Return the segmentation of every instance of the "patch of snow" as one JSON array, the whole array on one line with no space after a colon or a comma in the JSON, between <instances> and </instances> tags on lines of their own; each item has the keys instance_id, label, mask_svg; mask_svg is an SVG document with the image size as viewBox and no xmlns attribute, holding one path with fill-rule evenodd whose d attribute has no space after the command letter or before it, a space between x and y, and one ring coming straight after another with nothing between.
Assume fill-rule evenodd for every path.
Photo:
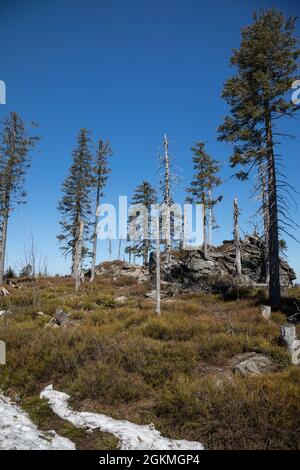
<instances>
[{"instance_id":1,"label":"patch of snow","mask_svg":"<svg viewBox=\"0 0 300 470\"><path fill-rule=\"evenodd\" d=\"M18 406L14 404L7 398L0 394L0 450L75 450L75 446L71 441L56 434L55 431L50 431L46 433L40 432L36 426L32 423L27 415Z\"/></svg>"},{"instance_id":2,"label":"patch of snow","mask_svg":"<svg viewBox=\"0 0 300 470\"><path fill-rule=\"evenodd\" d=\"M104 432L110 433L119 439L121 450L203 450L203 446L201 443L184 440L174 440L162 437L159 431L156 430L153 425L139 425L123 420L117 420L102 414L87 412L77 412L70 409L68 402L69 396L65 393L54 390L51 384L40 393L41 398L47 399L53 411L61 418L67 420L78 427L90 430L99 429Z\"/></svg>"}]
</instances>

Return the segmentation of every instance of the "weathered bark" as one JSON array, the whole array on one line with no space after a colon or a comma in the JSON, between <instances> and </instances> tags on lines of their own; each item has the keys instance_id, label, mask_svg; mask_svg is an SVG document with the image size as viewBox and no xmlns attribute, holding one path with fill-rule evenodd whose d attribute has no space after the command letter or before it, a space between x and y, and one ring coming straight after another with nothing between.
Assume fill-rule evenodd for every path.
<instances>
[{"instance_id":1,"label":"weathered bark","mask_svg":"<svg viewBox=\"0 0 300 470\"><path fill-rule=\"evenodd\" d=\"M78 233L76 240L74 251L74 268L75 287L77 293L82 281L82 253L83 237L84 223L82 220L79 222Z\"/></svg>"},{"instance_id":2,"label":"weathered bark","mask_svg":"<svg viewBox=\"0 0 300 470\"><path fill-rule=\"evenodd\" d=\"M148 265L149 247L149 240L145 239L143 242L143 263L144 267L147 267Z\"/></svg>"},{"instance_id":3,"label":"weathered bark","mask_svg":"<svg viewBox=\"0 0 300 470\"><path fill-rule=\"evenodd\" d=\"M269 220L269 229L268 233L269 249L269 271L270 275L269 284L269 302L273 308L278 308L281 302L280 276L279 255L278 217L277 192L276 172L274 152L274 148L272 130L272 125L270 113L268 112L265 120L267 149L268 169L268 194L269 198L268 202Z\"/></svg>"},{"instance_id":4,"label":"weathered bark","mask_svg":"<svg viewBox=\"0 0 300 470\"><path fill-rule=\"evenodd\" d=\"M112 241L110 237L109 239L109 260L111 260L112 254Z\"/></svg>"},{"instance_id":5,"label":"weathered bark","mask_svg":"<svg viewBox=\"0 0 300 470\"><path fill-rule=\"evenodd\" d=\"M208 192L209 203L208 214L208 235L209 233L208 240L208 245L211 246L212 246L212 209L211 205L212 197L212 192L210 189Z\"/></svg>"},{"instance_id":6,"label":"weathered bark","mask_svg":"<svg viewBox=\"0 0 300 470\"><path fill-rule=\"evenodd\" d=\"M6 246L7 242L7 232L9 216L10 208L10 194L9 192L11 187L10 178L9 176L9 181L6 182L7 188L4 195L3 202L3 211L2 218L0 246L0 283L3 283L5 267Z\"/></svg>"},{"instance_id":7,"label":"weathered bark","mask_svg":"<svg viewBox=\"0 0 300 470\"><path fill-rule=\"evenodd\" d=\"M171 206L170 183L170 161L168 151L168 142L166 134L164 136L164 163L165 167L164 188L164 202L165 206L164 210L166 211L165 216L165 236L166 234L165 242L166 264L166 271L169 272L170 270L171 245L171 214L170 210Z\"/></svg>"},{"instance_id":8,"label":"weathered bark","mask_svg":"<svg viewBox=\"0 0 300 470\"><path fill-rule=\"evenodd\" d=\"M235 271L237 276L240 277L242 274L241 251L240 245L239 228L239 224L238 220L239 216L238 203L237 198L234 198L234 234L235 256Z\"/></svg>"},{"instance_id":9,"label":"weathered bark","mask_svg":"<svg viewBox=\"0 0 300 470\"><path fill-rule=\"evenodd\" d=\"M93 243L92 256L91 273L90 282L93 282L95 277L95 270L97 251L97 229L99 218L99 212L98 212L100 200L100 192L101 191L97 190L97 201L96 206L95 217L93 235Z\"/></svg>"},{"instance_id":10,"label":"weathered bark","mask_svg":"<svg viewBox=\"0 0 300 470\"><path fill-rule=\"evenodd\" d=\"M9 295L10 295L10 293L6 288L2 286L1 288L0 286L0 296L4 296L5 297Z\"/></svg>"},{"instance_id":11,"label":"weathered bark","mask_svg":"<svg viewBox=\"0 0 300 470\"><path fill-rule=\"evenodd\" d=\"M118 259L121 259L121 245L122 239L119 239L118 252Z\"/></svg>"},{"instance_id":12,"label":"weathered bark","mask_svg":"<svg viewBox=\"0 0 300 470\"><path fill-rule=\"evenodd\" d=\"M264 239L265 241L264 248L265 275L266 283L268 286L270 279L269 254L269 211L268 204L267 185L266 180L265 167L261 165L260 169L260 173L262 190L262 208L263 212L264 234Z\"/></svg>"},{"instance_id":13,"label":"weathered bark","mask_svg":"<svg viewBox=\"0 0 300 470\"><path fill-rule=\"evenodd\" d=\"M2 284L4 279L5 264L6 246L7 239L7 235L8 217L5 215L3 219L1 230L0 251L0 284Z\"/></svg>"},{"instance_id":14,"label":"weathered bark","mask_svg":"<svg viewBox=\"0 0 300 470\"><path fill-rule=\"evenodd\" d=\"M156 243L156 307L155 311L158 316L162 315L161 314L160 302L161 298L160 287L160 245L159 234Z\"/></svg>"},{"instance_id":15,"label":"weathered bark","mask_svg":"<svg viewBox=\"0 0 300 470\"><path fill-rule=\"evenodd\" d=\"M202 204L202 211L203 229L203 255L205 260L209 259L208 258L207 243L207 222L206 205L204 204Z\"/></svg>"}]
</instances>

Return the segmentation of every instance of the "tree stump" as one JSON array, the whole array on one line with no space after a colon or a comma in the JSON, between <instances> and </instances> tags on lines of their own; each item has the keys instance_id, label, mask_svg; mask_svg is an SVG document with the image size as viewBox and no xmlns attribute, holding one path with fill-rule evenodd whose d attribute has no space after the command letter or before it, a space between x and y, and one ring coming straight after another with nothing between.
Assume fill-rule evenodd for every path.
<instances>
[{"instance_id":1,"label":"tree stump","mask_svg":"<svg viewBox=\"0 0 300 470\"><path fill-rule=\"evenodd\" d=\"M280 341L288 350L291 356L291 360L292 364L296 365L300 365L300 340L297 340L296 332L296 328L295 325L290 324L286 324L286 325L281 326L280 333Z\"/></svg>"},{"instance_id":2,"label":"tree stump","mask_svg":"<svg viewBox=\"0 0 300 470\"><path fill-rule=\"evenodd\" d=\"M261 312L263 319L268 320L266 321L270 320L271 316L271 308L270 306L262 305L261 306Z\"/></svg>"}]
</instances>

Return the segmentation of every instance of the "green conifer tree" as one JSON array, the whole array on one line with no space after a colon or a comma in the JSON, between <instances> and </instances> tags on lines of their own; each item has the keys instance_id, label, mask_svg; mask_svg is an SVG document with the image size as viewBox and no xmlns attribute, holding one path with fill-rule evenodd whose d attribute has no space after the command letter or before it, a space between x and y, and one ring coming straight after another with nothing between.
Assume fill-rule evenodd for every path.
<instances>
[{"instance_id":1,"label":"green conifer tree","mask_svg":"<svg viewBox=\"0 0 300 470\"><path fill-rule=\"evenodd\" d=\"M3 283L8 224L9 218L16 205L26 203L26 192L24 188L26 172L30 165L31 156L30 151L34 148L40 137L30 135L28 127L33 128L37 125L33 123L27 126L21 117L17 112L12 112L3 120L3 127L0 136L0 283Z\"/></svg>"},{"instance_id":2,"label":"green conifer tree","mask_svg":"<svg viewBox=\"0 0 300 470\"><path fill-rule=\"evenodd\" d=\"M143 263L145 267L148 266L148 261L149 251L152 246L152 241L150 237L151 211L151 205L156 203L157 199L156 192L149 182L144 181L136 188L132 197L132 204L142 204L145 208L145 212L139 215L139 222L141 230L141 240L134 241L134 245L131 251L138 256L143 256ZM134 217L129 220L129 223L137 223L137 217Z\"/></svg>"},{"instance_id":3,"label":"green conifer tree","mask_svg":"<svg viewBox=\"0 0 300 470\"><path fill-rule=\"evenodd\" d=\"M286 94L293 82L297 68L296 58L300 56L296 38L293 35L296 18L285 19L282 13L272 9L265 11L260 11L254 14L253 23L242 30L242 38L239 50L235 50L231 59L231 63L236 69L235 75L226 82L223 91L223 96L230 107L231 115L226 117L223 124L219 128L219 139L234 143L234 149L231 158L231 166L242 165L243 169L236 174L244 180L254 168L265 164L266 172L268 207L268 234L267 238L269 246L269 299L272 306L277 308L281 299L279 269L279 228L280 216L288 214L285 208L281 205L282 201L278 194L278 186L285 183L280 181L276 163L276 145L279 133L276 127L281 117L293 115L297 109Z\"/></svg>"},{"instance_id":4,"label":"green conifer tree","mask_svg":"<svg viewBox=\"0 0 300 470\"><path fill-rule=\"evenodd\" d=\"M88 253L87 245L90 240L91 208L91 191L94 180L92 174L92 155L90 149L90 132L83 127L78 134L76 146L72 154L73 160L69 173L62 186L63 196L58 205L58 209L62 216L60 223L62 229L62 233L58 235L58 239L62 245L61 248L65 256L71 254L72 260L72 275L76 281L76 290L80 284L83 257Z\"/></svg>"},{"instance_id":5,"label":"green conifer tree","mask_svg":"<svg viewBox=\"0 0 300 470\"><path fill-rule=\"evenodd\" d=\"M99 211L100 200L104 195L103 191L107 181L109 173L112 172L108 166L108 157L112 156L112 151L109 142L103 142L100 138L99 140L95 160L93 164L93 175L94 181L93 185L96 193L95 198L95 214L93 234L92 262L91 269L91 273L90 282L94 282L95 273L95 269L97 253L97 229L99 218Z\"/></svg>"},{"instance_id":6,"label":"green conifer tree","mask_svg":"<svg viewBox=\"0 0 300 470\"><path fill-rule=\"evenodd\" d=\"M222 181L218 175L220 168L218 161L214 159L205 152L205 145L203 142L199 142L190 148L193 153L194 170L196 171L190 186L186 190L191 196L187 197L187 201L197 203L202 205L203 213L203 255L206 260L208 258L207 243L207 210L213 208L217 202L221 201L222 196L215 198L212 197L213 188L219 187Z\"/></svg>"}]
</instances>

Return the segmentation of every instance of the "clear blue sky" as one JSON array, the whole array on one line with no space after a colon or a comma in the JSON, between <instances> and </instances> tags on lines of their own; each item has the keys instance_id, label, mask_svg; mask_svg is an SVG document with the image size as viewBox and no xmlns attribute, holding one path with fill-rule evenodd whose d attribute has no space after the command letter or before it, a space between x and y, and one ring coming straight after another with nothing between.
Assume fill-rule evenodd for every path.
<instances>
[{"instance_id":1,"label":"clear blue sky","mask_svg":"<svg viewBox=\"0 0 300 470\"><path fill-rule=\"evenodd\" d=\"M66 175L77 132L80 127L91 129L95 138L109 139L114 152L112 163L113 171L106 189L106 202L115 203L119 194L131 194L135 186L145 178L157 185L156 156L165 131L171 140L171 150L185 178L176 193L176 201L183 201L185 187L189 184L192 173L190 146L196 140L207 140L207 150L223 163L222 176L225 180L222 190L224 197L216 212L220 228L214 234L215 244L232 236L232 198L237 195L242 210L241 223L244 232L252 232L250 218L255 212L255 204L249 200L249 185L229 178L232 172L227 162L231 151L230 145L216 141L216 129L229 109L220 96L223 83L232 73L229 64L232 48L240 46L240 29L251 22L252 11L260 7L277 7L287 15L300 14L300 2L296 0L242 0L217 0L212 2L196 0L55 0L48 1L27 0L0 0L0 40L1 48L0 79L7 83L7 105L0 105L0 119L10 111L17 110L27 120L37 120L42 139L34 156L27 180L28 203L11 214L7 262L16 268L32 231L40 255L48 257L50 273L68 273L68 264L61 256L56 238L59 231L57 207L62 182ZM291 183L299 187L299 116L282 124L282 129L295 136L294 140L286 139L281 147L287 175ZM300 249L294 241L288 240L288 258L300 277ZM99 246L100 258L107 258L107 246ZM295 221L300 224L299 210L294 210ZM300 22L296 33L300 36Z\"/></svg>"}]
</instances>

